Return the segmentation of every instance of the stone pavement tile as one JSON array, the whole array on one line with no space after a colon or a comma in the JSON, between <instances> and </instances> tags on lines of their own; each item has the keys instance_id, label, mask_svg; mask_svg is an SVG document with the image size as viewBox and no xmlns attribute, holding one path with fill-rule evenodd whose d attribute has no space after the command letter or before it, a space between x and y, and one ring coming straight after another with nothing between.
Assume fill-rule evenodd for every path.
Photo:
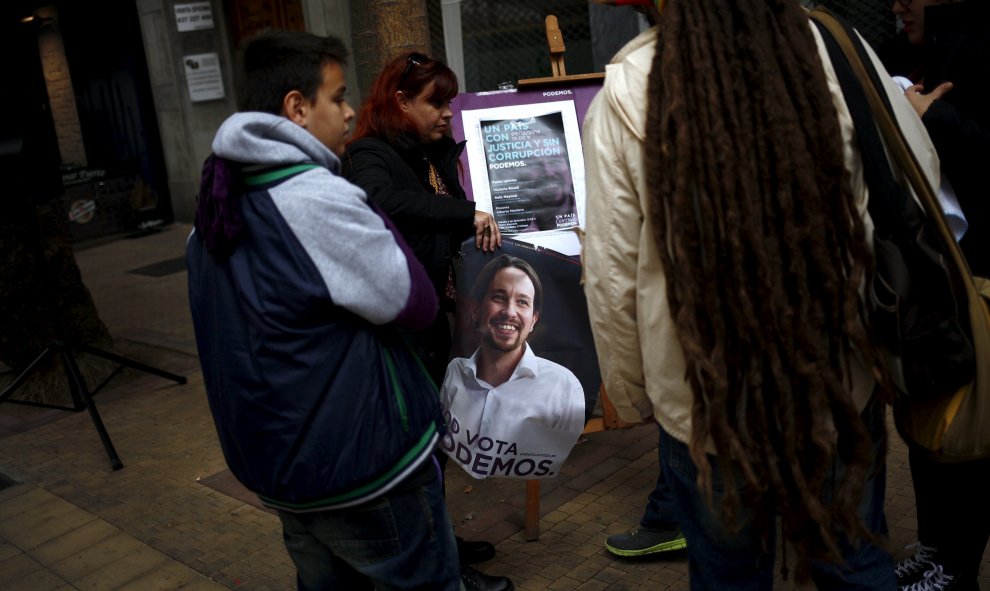
<instances>
[{"instance_id":1,"label":"stone pavement tile","mask_svg":"<svg viewBox=\"0 0 990 591\"><path fill-rule=\"evenodd\" d=\"M490 528L494 525L501 522L509 516L517 514L520 509L516 506L504 503L498 503L492 507L476 513L471 520L461 524L457 528L457 533L466 539L478 540L481 533Z\"/></svg>"},{"instance_id":2,"label":"stone pavement tile","mask_svg":"<svg viewBox=\"0 0 990 591\"><path fill-rule=\"evenodd\" d=\"M197 572L182 564L168 561L149 571L118 587L118 591L165 591L188 590L193 586L204 591L211 589L217 591L225 589L222 585L209 579Z\"/></svg>"},{"instance_id":3,"label":"stone pavement tile","mask_svg":"<svg viewBox=\"0 0 990 591\"><path fill-rule=\"evenodd\" d=\"M518 591L541 591L547 589L553 582L553 580L539 575L535 575L532 577L524 580L516 578L515 573L511 577Z\"/></svg>"},{"instance_id":4,"label":"stone pavement tile","mask_svg":"<svg viewBox=\"0 0 990 591\"><path fill-rule=\"evenodd\" d=\"M583 491L596 496L609 491L621 483L613 480L610 477L621 468L628 465L628 461L614 457L601 458L598 464L585 470L581 475L572 479L566 486L571 489Z\"/></svg>"},{"instance_id":5,"label":"stone pavement tile","mask_svg":"<svg viewBox=\"0 0 990 591\"><path fill-rule=\"evenodd\" d=\"M12 517L15 517L35 506L40 503L53 501L56 497L43 489L21 484L11 487L4 491L0 497L0 523Z\"/></svg>"},{"instance_id":6,"label":"stone pavement tile","mask_svg":"<svg viewBox=\"0 0 990 591\"><path fill-rule=\"evenodd\" d=\"M601 571L603 567L596 567L589 564L581 564L569 570L569 576L574 579L582 581L586 581L592 579Z\"/></svg>"},{"instance_id":7,"label":"stone pavement tile","mask_svg":"<svg viewBox=\"0 0 990 591\"><path fill-rule=\"evenodd\" d=\"M560 557L557 563L572 570L584 565L588 565L599 570L605 566L605 564L599 564L595 563L593 554L589 556L587 552L576 552L579 544L575 544L569 553Z\"/></svg>"},{"instance_id":8,"label":"stone pavement tile","mask_svg":"<svg viewBox=\"0 0 990 591\"><path fill-rule=\"evenodd\" d=\"M74 579L70 579L71 583L82 591L100 591L108 589L115 589L128 584L149 572L158 568L166 563L168 557L150 547L138 544L133 550L98 568Z\"/></svg>"},{"instance_id":9,"label":"stone pavement tile","mask_svg":"<svg viewBox=\"0 0 990 591\"><path fill-rule=\"evenodd\" d=\"M0 562L1 562L23 552L21 549L6 541L0 538Z\"/></svg>"},{"instance_id":10,"label":"stone pavement tile","mask_svg":"<svg viewBox=\"0 0 990 591\"><path fill-rule=\"evenodd\" d=\"M561 477L578 477L584 475L587 471L595 468L600 462L609 458L613 458L621 449L621 448L611 444L605 440L596 438L595 439L589 438L588 442L584 444L583 453L578 457L569 458L561 470ZM628 463L628 459L624 462Z\"/></svg>"},{"instance_id":11,"label":"stone pavement tile","mask_svg":"<svg viewBox=\"0 0 990 591\"><path fill-rule=\"evenodd\" d=\"M0 523L0 535L10 540L23 550L28 551L46 542L57 539L66 533L94 520L95 516L57 497L52 496L47 498L40 498L38 503L26 508L20 514L3 519Z\"/></svg>"},{"instance_id":12,"label":"stone pavement tile","mask_svg":"<svg viewBox=\"0 0 990 591\"><path fill-rule=\"evenodd\" d=\"M71 555L82 551L110 537L121 533L119 529L99 519L93 519L72 530L68 531L33 548L30 553L43 564L53 564Z\"/></svg>"},{"instance_id":13,"label":"stone pavement tile","mask_svg":"<svg viewBox=\"0 0 990 591\"><path fill-rule=\"evenodd\" d=\"M560 579L571 572L567 567L557 564L550 564L542 568L541 576L554 580Z\"/></svg>"},{"instance_id":14,"label":"stone pavement tile","mask_svg":"<svg viewBox=\"0 0 990 591\"><path fill-rule=\"evenodd\" d=\"M608 588L607 584L601 582L596 580L589 580L582 583L577 587L575 591L602 591Z\"/></svg>"},{"instance_id":15,"label":"stone pavement tile","mask_svg":"<svg viewBox=\"0 0 990 591\"><path fill-rule=\"evenodd\" d=\"M122 532L117 532L79 552L78 552L47 566L58 575L68 581L72 582L82 578L95 571L104 567L109 564L117 563L124 557L135 551L142 546L137 540Z\"/></svg>"},{"instance_id":16,"label":"stone pavement tile","mask_svg":"<svg viewBox=\"0 0 990 591\"><path fill-rule=\"evenodd\" d=\"M549 514L547 518L544 519L542 525L550 528L540 535L541 536L551 532L557 533L565 536L579 528L579 525L565 520L561 520L548 526L547 522L549 521ZM550 515L562 515L562 514L554 512Z\"/></svg>"},{"instance_id":17,"label":"stone pavement tile","mask_svg":"<svg viewBox=\"0 0 990 591\"><path fill-rule=\"evenodd\" d=\"M557 591L572 591L582 583L568 576L565 576L555 580L546 589Z\"/></svg>"},{"instance_id":18,"label":"stone pavement tile","mask_svg":"<svg viewBox=\"0 0 990 591\"><path fill-rule=\"evenodd\" d=\"M540 511L541 515L549 515L554 509L575 498L582 492L565 485L557 487L548 493L541 496L540 503ZM520 508L524 506L524 504L520 504Z\"/></svg>"},{"instance_id":19,"label":"stone pavement tile","mask_svg":"<svg viewBox=\"0 0 990 591\"><path fill-rule=\"evenodd\" d=\"M521 517L518 522L503 521L495 524L491 527L480 532L477 539L497 541L506 539L519 531L521 527Z\"/></svg>"},{"instance_id":20,"label":"stone pavement tile","mask_svg":"<svg viewBox=\"0 0 990 591\"><path fill-rule=\"evenodd\" d=\"M6 579L4 583L4 591L77 591L77 589L50 571L42 568L17 579Z\"/></svg>"},{"instance_id":21,"label":"stone pavement tile","mask_svg":"<svg viewBox=\"0 0 990 591\"><path fill-rule=\"evenodd\" d=\"M0 561L0 574L2 574L2 580L6 580L13 581L35 573L39 571L44 570L44 566L39 563L29 555L24 553L17 553L4 560Z\"/></svg>"}]
</instances>

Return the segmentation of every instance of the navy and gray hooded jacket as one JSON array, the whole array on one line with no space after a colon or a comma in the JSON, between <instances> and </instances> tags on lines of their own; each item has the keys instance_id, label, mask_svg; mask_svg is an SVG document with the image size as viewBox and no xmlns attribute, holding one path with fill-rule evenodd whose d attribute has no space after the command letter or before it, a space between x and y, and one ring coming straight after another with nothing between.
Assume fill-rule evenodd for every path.
<instances>
[{"instance_id":1,"label":"navy and gray hooded jacket","mask_svg":"<svg viewBox=\"0 0 990 591\"><path fill-rule=\"evenodd\" d=\"M235 476L269 506L293 512L353 506L367 501L398 485L431 456L442 421L436 388L396 331L396 325L421 329L434 319L438 302L424 270L389 223L368 205L364 192L338 176L340 160L304 129L282 117L260 113L238 113L228 119L219 129L213 144L214 154L243 168L234 192L242 211L245 233L230 257L212 256L195 230L187 242L190 303L207 395L225 458Z\"/></svg>"}]
</instances>

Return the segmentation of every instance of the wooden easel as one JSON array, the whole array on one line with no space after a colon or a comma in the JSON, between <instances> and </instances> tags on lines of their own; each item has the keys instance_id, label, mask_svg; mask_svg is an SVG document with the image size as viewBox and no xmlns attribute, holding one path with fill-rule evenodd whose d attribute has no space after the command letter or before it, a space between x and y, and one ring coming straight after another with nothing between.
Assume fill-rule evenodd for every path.
<instances>
[{"instance_id":1,"label":"wooden easel","mask_svg":"<svg viewBox=\"0 0 990 591\"><path fill-rule=\"evenodd\" d=\"M564 60L564 55L566 50L562 33L559 28L557 17L549 14L545 19L546 33L551 65L552 76L518 80L517 87L521 89L537 86L558 85L576 82L584 82L605 80L605 73L592 73L572 75L567 75Z\"/></svg>"},{"instance_id":2,"label":"wooden easel","mask_svg":"<svg viewBox=\"0 0 990 591\"><path fill-rule=\"evenodd\" d=\"M546 32L552 72L553 76L519 80L517 85L520 89L544 86L556 86L578 82L590 82L604 80L606 74L598 73L567 75L564 60L565 46L556 15L548 15L545 20ZM526 480L526 492L524 536L525 541L535 541L539 538L540 498L540 480ZM613 405L608 398L605 389L601 387L599 393L602 416L592 418L587 422L582 435L613 429L631 427L636 424L620 421Z\"/></svg>"}]
</instances>

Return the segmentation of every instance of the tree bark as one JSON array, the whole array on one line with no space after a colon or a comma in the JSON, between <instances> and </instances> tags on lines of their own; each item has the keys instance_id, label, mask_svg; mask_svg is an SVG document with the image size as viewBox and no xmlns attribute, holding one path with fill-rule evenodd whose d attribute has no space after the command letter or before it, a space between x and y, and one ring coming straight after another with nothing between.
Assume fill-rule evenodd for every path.
<instances>
[{"instance_id":1,"label":"tree bark","mask_svg":"<svg viewBox=\"0 0 990 591\"><path fill-rule=\"evenodd\" d=\"M84 284L74 257L66 213L60 199L62 192L59 151L38 56L36 32L23 28L0 31L0 53L21 56L8 73L10 80L0 92L0 115L4 118L0 140L0 176L4 184L3 213L0 217L0 362L17 372L25 368L56 339L71 345L83 343L103 348L109 346L111 339ZM36 369L29 380L14 394L13 399L65 405L68 388L60 360L53 361ZM101 360L82 355L78 360L81 372L89 385L107 375L114 367ZM0 390L11 380L0 377Z\"/></svg>"},{"instance_id":2,"label":"tree bark","mask_svg":"<svg viewBox=\"0 0 990 591\"><path fill-rule=\"evenodd\" d=\"M357 70L362 96L366 96L374 79L389 60L399 53L405 51L430 52L430 35L428 11L426 0L369 0L351 3L351 16L354 53L354 64Z\"/></svg>"}]
</instances>

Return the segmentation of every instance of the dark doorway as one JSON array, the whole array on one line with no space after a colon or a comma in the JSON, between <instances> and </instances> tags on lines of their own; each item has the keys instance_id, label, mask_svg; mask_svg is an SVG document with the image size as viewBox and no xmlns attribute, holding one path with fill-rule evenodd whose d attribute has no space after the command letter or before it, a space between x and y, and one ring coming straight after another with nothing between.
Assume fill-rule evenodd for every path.
<instances>
[{"instance_id":1,"label":"dark doorway","mask_svg":"<svg viewBox=\"0 0 990 591\"><path fill-rule=\"evenodd\" d=\"M34 17L33 22L23 24L32 27L33 39L21 39L22 50L39 55L58 141L56 152L64 188L63 205L70 222L72 240L79 241L169 223L173 217L162 150L135 0L105 0L98 5L70 0L37 0L14 2L5 6L3 18L20 22Z\"/></svg>"}]
</instances>

